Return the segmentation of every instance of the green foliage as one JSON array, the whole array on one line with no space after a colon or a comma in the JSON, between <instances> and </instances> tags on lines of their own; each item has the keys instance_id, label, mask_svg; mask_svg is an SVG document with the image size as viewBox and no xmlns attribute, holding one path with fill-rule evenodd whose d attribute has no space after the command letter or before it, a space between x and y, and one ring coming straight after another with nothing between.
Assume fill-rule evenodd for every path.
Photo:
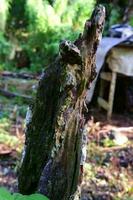
<instances>
[{"instance_id":1,"label":"green foliage","mask_svg":"<svg viewBox=\"0 0 133 200\"><path fill-rule=\"evenodd\" d=\"M72 2L70 9L70 11L74 10L74 12L72 16L73 16L72 19L72 25L74 28L74 30L79 30L80 32L82 28L83 30L83 27L85 20L89 18L91 14L95 4L95 1L93 0L88 0L90 1L86 0L83 1L79 0L74 0L76 1ZM68 10L67 13L68 14L69 14ZM70 15L69 16L70 18Z\"/></svg>"},{"instance_id":2,"label":"green foliage","mask_svg":"<svg viewBox=\"0 0 133 200\"><path fill-rule=\"evenodd\" d=\"M9 8L11 0L0 0L0 20L1 18L0 23L0 31L4 32L5 30L7 18L8 16Z\"/></svg>"},{"instance_id":3,"label":"green foliage","mask_svg":"<svg viewBox=\"0 0 133 200\"><path fill-rule=\"evenodd\" d=\"M79 33L81 29L83 26L85 19L89 17L91 13L92 9L94 5L94 0L89 1L90 5L89 8L83 5L88 4L88 0L84 2L80 0L72 1L64 0L66 1L57 0L52 3L52 6L48 1L40 0L39 0L37 5L35 0L27 0L26 9L26 13L29 20L29 33L28 42L26 46L28 52L31 59L31 64L32 68L36 67L36 70L48 65L51 61L58 51L58 47L59 41L63 39L67 39L74 40Z\"/></svg>"},{"instance_id":4,"label":"green foliage","mask_svg":"<svg viewBox=\"0 0 133 200\"><path fill-rule=\"evenodd\" d=\"M1 52L2 50L2 61L6 59L4 56L7 55L8 58L10 54L8 47L10 43L8 40L11 40L12 47L14 47L10 55L14 55L15 48L26 52L30 61L30 69L33 71L39 71L46 66L52 61L58 50L59 41L63 39L74 40L80 32L86 19L90 17L92 11L96 0L63 0L65 1L59 0L21 0L17 1L11 0L2 0L4 7L2 13L4 24L4 30L6 26L6 34L8 39L3 40L0 35ZM6 69L10 66L9 71L13 65L8 65L1 65ZM14 65L16 64L16 60L14 58Z\"/></svg>"},{"instance_id":5,"label":"green foliage","mask_svg":"<svg viewBox=\"0 0 133 200\"><path fill-rule=\"evenodd\" d=\"M120 8L118 7L113 8L113 5L111 5L111 12L110 13L111 15L109 23L110 26L114 24L118 23L119 19L120 21L120 15L121 17L120 13L121 15Z\"/></svg>"},{"instance_id":6,"label":"green foliage","mask_svg":"<svg viewBox=\"0 0 133 200\"><path fill-rule=\"evenodd\" d=\"M67 0L61 1L63 0L56 0L53 4L54 9L55 11L58 15L59 16L61 17L66 10L67 6L69 1Z\"/></svg>"},{"instance_id":7,"label":"green foliage","mask_svg":"<svg viewBox=\"0 0 133 200\"><path fill-rule=\"evenodd\" d=\"M11 194L4 188L0 188L0 200L50 200L48 198L40 194L25 195L24 195L17 193Z\"/></svg>"},{"instance_id":8,"label":"green foliage","mask_svg":"<svg viewBox=\"0 0 133 200\"><path fill-rule=\"evenodd\" d=\"M55 55L57 54L59 41L63 39L74 40L83 28L84 23L87 18L89 18L94 7L96 2L104 4L106 8L106 22L104 34L107 35L109 29L111 25L122 22L123 14L128 4L129 3L125 0L112 1L108 4L106 0L63 0L65 1L59 0L0 0L0 4L2 8L0 11L0 31L7 34L4 35L0 33L0 62L6 61L6 64L2 64L0 68L11 70L16 63L7 59L14 54L10 52L11 46L15 46L20 50L26 52L30 61L30 70L34 72L39 72L52 61ZM129 23L133 26L133 17L131 17ZM6 39L5 35L8 37Z\"/></svg>"},{"instance_id":9,"label":"green foliage","mask_svg":"<svg viewBox=\"0 0 133 200\"><path fill-rule=\"evenodd\" d=\"M9 130L11 126L11 122L7 117L1 116L0 117L0 143L4 144L14 149L15 148L17 152L21 152L22 150L22 142L18 140L20 139L16 136L10 134ZM8 114L9 116L9 113Z\"/></svg>"},{"instance_id":10,"label":"green foliage","mask_svg":"<svg viewBox=\"0 0 133 200\"><path fill-rule=\"evenodd\" d=\"M1 131L4 131L0 133L0 143L3 143L11 147L15 147L17 144L18 146L19 140L16 136L12 136L8 134L8 133L3 130ZM17 149L20 153L21 152L21 148L20 150L18 149Z\"/></svg>"},{"instance_id":11,"label":"green foliage","mask_svg":"<svg viewBox=\"0 0 133 200\"><path fill-rule=\"evenodd\" d=\"M13 199L10 193L4 188L0 188L0 200L12 200Z\"/></svg>"},{"instance_id":12,"label":"green foliage","mask_svg":"<svg viewBox=\"0 0 133 200\"><path fill-rule=\"evenodd\" d=\"M104 5L106 9L106 19L104 35L107 35L108 33L109 28L113 25L116 24L121 23L119 24L123 23L123 20L125 11L129 5L129 1L123 0L119 0L117 1L113 0L109 3L108 4L106 0L97 0L97 4L99 4L99 3ZM133 25L133 17L132 14L129 18L129 22L127 22L131 25Z\"/></svg>"},{"instance_id":13,"label":"green foliage","mask_svg":"<svg viewBox=\"0 0 133 200\"><path fill-rule=\"evenodd\" d=\"M15 29L26 28L27 24L27 19L25 15L25 6L26 0L18 0L20 1L12 0L8 0L10 6L7 7L9 7L8 12L7 24L8 32L9 30L13 32Z\"/></svg>"},{"instance_id":14,"label":"green foliage","mask_svg":"<svg viewBox=\"0 0 133 200\"><path fill-rule=\"evenodd\" d=\"M106 147L111 147L115 146L115 144L114 140L112 140L108 138L107 138L103 140L103 146Z\"/></svg>"},{"instance_id":15,"label":"green foliage","mask_svg":"<svg viewBox=\"0 0 133 200\"><path fill-rule=\"evenodd\" d=\"M36 1L37 0L27 0L26 7L26 13L28 17L29 21L29 28L31 31L32 33L32 31L37 32L46 32L49 25L49 23L47 23L51 20L48 19L48 5L43 2L43 0L38 0L37 4Z\"/></svg>"},{"instance_id":16,"label":"green foliage","mask_svg":"<svg viewBox=\"0 0 133 200\"><path fill-rule=\"evenodd\" d=\"M11 45L9 41L7 41L7 40L2 32L0 32L0 61L5 61L7 57L10 53L11 49Z\"/></svg>"},{"instance_id":17,"label":"green foliage","mask_svg":"<svg viewBox=\"0 0 133 200\"><path fill-rule=\"evenodd\" d=\"M130 25L133 26L133 16L130 20Z\"/></svg>"},{"instance_id":18,"label":"green foliage","mask_svg":"<svg viewBox=\"0 0 133 200\"><path fill-rule=\"evenodd\" d=\"M72 29L65 27L58 27L54 28L50 28L46 31L48 32L42 32L32 33L29 38L27 45L24 47L26 48L28 53L31 60L31 68L33 71L39 71L43 68L42 67L46 66L52 61L54 57L58 52L59 40L66 39L73 39L79 34L76 32L72 34L74 35L70 34L73 32ZM35 67L35 70L34 69Z\"/></svg>"}]
</instances>

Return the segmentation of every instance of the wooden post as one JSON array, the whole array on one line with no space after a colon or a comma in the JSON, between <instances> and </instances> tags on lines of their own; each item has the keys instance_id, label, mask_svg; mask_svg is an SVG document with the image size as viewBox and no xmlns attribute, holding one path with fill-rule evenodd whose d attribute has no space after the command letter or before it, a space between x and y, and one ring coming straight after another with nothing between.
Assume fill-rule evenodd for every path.
<instances>
[{"instance_id":1,"label":"wooden post","mask_svg":"<svg viewBox=\"0 0 133 200\"><path fill-rule=\"evenodd\" d=\"M89 83L95 78L95 63L96 51L101 37L104 24L105 14L105 10L103 6L98 6L93 13L91 19L86 21L83 33L74 43L67 41L61 41L59 48L59 55L56 59L44 72L39 82L36 99L33 106L29 111L29 117L27 121L25 149L19 175L19 191L23 194L30 194L38 191L47 196L52 200L66 200L74 198L77 188L80 162L80 156L82 132L81 132L83 116L83 107L86 93Z\"/></svg>"},{"instance_id":2,"label":"wooden post","mask_svg":"<svg viewBox=\"0 0 133 200\"><path fill-rule=\"evenodd\" d=\"M112 115L113 105L114 99L115 89L116 83L117 73L113 71L112 74L111 84L110 84L109 99L108 110L107 115L108 119L110 119Z\"/></svg>"}]
</instances>

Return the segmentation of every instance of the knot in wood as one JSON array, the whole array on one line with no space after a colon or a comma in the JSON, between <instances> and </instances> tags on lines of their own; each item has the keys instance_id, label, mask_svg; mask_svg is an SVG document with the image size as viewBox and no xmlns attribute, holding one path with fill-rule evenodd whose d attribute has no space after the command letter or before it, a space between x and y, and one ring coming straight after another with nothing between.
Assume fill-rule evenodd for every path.
<instances>
[{"instance_id":1,"label":"knot in wood","mask_svg":"<svg viewBox=\"0 0 133 200\"><path fill-rule=\"evenodd\" d=\"M59 51L63 61L66 63L73 65L76 64L80 65L82 64L82 60L81 56L80 51L77 46L73 44L73 43L69 41L64 40L62 41L61 42L59 46Z\"/></svg>"}]
</instances>

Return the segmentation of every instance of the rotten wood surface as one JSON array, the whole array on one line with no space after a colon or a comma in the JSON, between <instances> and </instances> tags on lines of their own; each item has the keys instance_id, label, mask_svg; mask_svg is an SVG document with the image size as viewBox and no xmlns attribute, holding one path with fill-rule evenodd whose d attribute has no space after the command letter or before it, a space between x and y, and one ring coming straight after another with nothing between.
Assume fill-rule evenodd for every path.
<instances>
[{"instance_id":1,"label":"rotten wood surface","mask_svg":"<svg viewBox=\"0 0 133 200\"><path fill-rule=\"evenodd\" d=\"M8 98L12 98L17 97L21 98L25 101L27 102L31 101L30 102L32 101L32 97L25 95L20 94L11 92L4 89L0 89L0 95L4 96Z\"/></svg>"},{"instance_id":2,"label":"rotten wood surface","mask_svg":"<svg viewBox=\"0 0 133 200\"><path fill-rule=\"evenodd\" d=\"M38 76L33 74L25 73L18 73L7 71L2 71L4 72L0 72L0 76L3 77L19 78L22 79L38 79Z\"/></svg>"},{"instance_id":3,"label":"rotten wood surface","mask_svg":"<svg viewBox=\"0 0 133 200\"><path fill-rule=\"evenodd\" d=\"M74 199L77 188L80 162L81 145L83 122L84 121L83 110L86 93L90 83L94 79L96 74L95 69L95 63L96 51L101 37L104 24L105 14L105 10L103 6L98 6L93 13L91 19L86 21L83 33L79 37L74 43L67 41L61 41L59 48L59 55L56 59L43 73L39 82L36 99L29 111L28 115L26 133L25 149L23 155L22 163L19 174L19 191L23 194L31 194L38 190L41 193L47 196L52 200L63 200Z\"/></svg>"}]
</instances>

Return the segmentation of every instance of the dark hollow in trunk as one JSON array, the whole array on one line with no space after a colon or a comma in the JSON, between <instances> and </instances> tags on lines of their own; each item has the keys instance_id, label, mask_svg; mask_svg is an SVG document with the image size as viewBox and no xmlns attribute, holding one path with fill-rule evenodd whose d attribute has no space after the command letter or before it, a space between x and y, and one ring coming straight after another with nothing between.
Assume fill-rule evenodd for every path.
<instances>
[{"instance_id":1,"label":"dark hollow in trunk","mask_svg":"<svg viewBox=\"0 0 133 200\"><path fill-rule=\"evenodd\" d=\"M73 43L69 41L62 41L59 46L59 54L55 61L43 73L39 82L36 98L34 104L28 113L29 115L27 123L26 134L25 149L19 175L19 191L23 194L30 194L38 191L51 199L49 200L63 200L74 199L74 194L77 188L80 162L80 153L82 133L81 131L83 123L83 111L86 93L90 83L95 77L95 56L98 44L101 37L104 24L105 10L103 6L98 6L94 11L90 20L87 20L85 24L83 34L81 34L77 40Z\"/></svg>"}]
</instances>

